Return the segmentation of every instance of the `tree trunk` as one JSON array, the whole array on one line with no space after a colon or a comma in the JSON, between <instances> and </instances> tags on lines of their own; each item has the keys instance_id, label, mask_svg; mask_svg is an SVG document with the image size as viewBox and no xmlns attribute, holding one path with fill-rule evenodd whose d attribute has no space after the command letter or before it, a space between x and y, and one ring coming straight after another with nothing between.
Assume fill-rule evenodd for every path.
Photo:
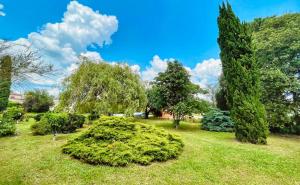
<instances>
[{"instance_id":1,"label":"tree trunk","mask_svg":"<svg viewBox=\"0 0 300 185\"><path fill-rule=\"evenodd\" d=\"M177 119L179 118L175 115L173 115L173 122L175 129L178 129L180 121L180 119Z\"/></svg>"},{"instance_id":2,"label":"tree trunk","mask_svg":"<svg viewBox=\"0 0 300 185\"><path fill-rule=\"evenodd\" d=\"M149 119L149 112L146 107L145 112L145 116L144 117L145 119Z\"/></svg>"}]
</instances>

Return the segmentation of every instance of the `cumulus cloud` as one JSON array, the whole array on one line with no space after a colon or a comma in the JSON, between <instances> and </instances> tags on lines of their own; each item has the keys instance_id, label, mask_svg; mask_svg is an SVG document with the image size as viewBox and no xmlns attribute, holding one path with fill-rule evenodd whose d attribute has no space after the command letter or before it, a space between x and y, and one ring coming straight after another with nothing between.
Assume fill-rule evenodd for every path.
<instances>
[{"instance_id":1,"label":"cumulus cloud","mask_svg":"<svg viewBox=\"0 0 300 185\"><path fill-rule=\"evenodd\" d=\"M193 68L189 68L191 67L184 66L191 76L191 81L194 83L199 85L204 88L208 86L209 85L215 85L218 81L218 79L221 73L222 68L220 59L216 59L210 58L212 59L205 60L196 64L197 65ZM156 54L150 62L150 66L145 68L145 70L141 72L141 76L143 80L143 81L147 82L151 81L157 76L159 72L164 72L167 68L167 62L170 61L174 61L174 59L172 58L166 59L162 59L157 55Z\"/></svg>"},{"instance_id":2,"label":"cumulus cloud","mask_svg":"<svg viewBox=\"0 0 300 185\"><path fill-rule=\"evenodd\" d=\"M6 14L2 11L4 7L4 5L0 3L0 16L5 16Z\"/></svg>"},{"instance_id":3,"label":"cumulus cloud","mask_svg":"<svg viewBox=\"0 0 300 185\"><path fill-rule=\"evenodd\" d=\"M212 59L202 61L201 63L197 63L194 69L190 70L191 78L192 81L202 87L207 87L207 85L212 85L217 83L218 79L221 74L222 67L221 65L221 61L220 59L216 59L210 58Z\"/></svg>"},{"instance_id":4,"label":"cumulus cloud","mask_svg":"<svg viewBox=\"0 0 300 185\"><path fill-rule=\"evenodd\" d=\"M135 65L130 66L131 70L136 74L140 75L140 66L135 64Z\"/></svg>"},{"instance_id":5,"label":"cumulus cloud","mask_svg":"<svg viewBox=\"0 0 300 185\"><path fill-rule=\"evenodd\" d=\"M94 52L88 51L84 53L81 53L81 56L88 58L94 61L103 61L103 59L98 52Z\"/></svg>"},{"instance_id":6,"label":"cumulus cloud","mask_svg":"<svg viewBox=\"0 0 300 185\"><path fill-rule=\"evenodd\" d=\"M141 76L144 81L151 81L157 76L159 72L162 72L166 70L167 68L167 62L170 61L174 61L174 59L172 58L166 59L162 59L157 55L155 55L150 62L150 67L146 67L146 70L145 70L141 72Z\"/></svg>"},{"instance_id":7,"label":"cumulus cloud","mask_svg":"<svg viewBox=\"0 0 300 185\"><path fill-rule=\"evenodd\" d=\"M57 23L47 23L39 31L30 33L27 38L20 38L14 42L29 45L40 52L43 61L53 64L56 69L61 72L56 76L57 80L49 80L37 77L32 78L32 83L39 84L43 81L51 83L60 83L60 80L67 75L68 75L78 67L79 57L81 55L89 58L93 60L103 60L100 53L88 51L88 47L95 46L103 47L103 45L112 44L111 36L118 30L118 21L116 17L102 14L100 12L92 10L91 8L83 5L76 1L71 1L68 5L61 21Z\"/></svg>"}]
</instances>

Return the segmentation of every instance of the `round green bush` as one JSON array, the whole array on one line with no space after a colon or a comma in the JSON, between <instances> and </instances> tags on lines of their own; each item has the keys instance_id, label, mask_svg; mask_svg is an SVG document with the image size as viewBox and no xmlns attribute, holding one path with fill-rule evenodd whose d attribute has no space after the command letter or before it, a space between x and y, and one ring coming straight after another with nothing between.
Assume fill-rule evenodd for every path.
<instances>
[{"instance_id":1,"label":"round green bush","mask_svg":"<svg viewBox=\"0 0 300 185\"><path fill-rule=\"evenodd\" d=\"M98 165L125 166L131 163L136 163L144 165L147 165L155 161L164 161L178 157L183 147L183 143L180 137L176 135L168 133L165 131L146 124L135 122L125 118L116 117L100 118L91 128L76 138L70 141L65 145L63 147L63 152L77 159L79 159L87 163Z\"/></svg>"},{"instance_id":2,"label":"round green bush","mask_svg":"<svg viewBox=\"0 0 300 185\"><path fill-rule=\"evenodd\" d=\"M52 133L54 134L59 133L68 133L75 132L77 128L82 128L85 121L85 117L81 115L74 114L60 113L47 113L43 114L38 114L35 118L36 121L31 127L34 136L35 135L44 135Z\"/></svg>"},{"instance_id":3,"label":"round green bush","mask_svg":"<svg viewBox=\"0 0 300 185\"><path fill-rule=\"evenodd\" d=\"M16 124L14 120L5 118L3 118L1 119L0 117L0 137L5 136L7 136L14 135L16 131L16 127L15 123Z\"/></svg>"},{"instance_id":4,"label":"round green bush","mask_svg":"<svg viewBox=\"0 0 300 185\"><path fill-rule=\"evenodd\" d=\"M19 107L15 106L13 107L9 107L5 110L3 114L3 118L10 119L17 121L18 120L22 120L23 114L24 116L24 111L22 107Z\"/></svg>"},{"instance_id":5,"label":"round green bush","mask_svg":"<svg viewBox=\"0 0 300 185\"><path fill-rule=\"evenodd\" d=\"M222 132L233 132L234 130L234 123L229 116L229 112L227 111L222 111L218 109L213 109L204 116L201 122L202 122L201 128L204 130Z\"/></svg>"}]
</instances>

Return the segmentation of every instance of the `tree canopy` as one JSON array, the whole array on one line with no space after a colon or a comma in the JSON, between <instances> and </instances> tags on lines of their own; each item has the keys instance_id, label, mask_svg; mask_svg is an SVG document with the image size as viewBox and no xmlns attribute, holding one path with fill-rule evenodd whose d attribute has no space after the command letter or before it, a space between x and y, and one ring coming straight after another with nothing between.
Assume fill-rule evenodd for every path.
<instances>
[{"instance_id":1,"label":"tree canopy","mask_svg":"<svg viewBox=\"0 0 300 185\"><path fill-rule=\"evenodd\" d=\"M199 106L199 102L196 96L198 93L202 92L199 86L193 84L190 80L190 76L182 64L177 61L172 62L168 62L168 66L165 72L160 72L153 82L153 86L157 91L159 97L157 102L159 102L159 106L166 111L170 112L172 115L174 120L174 124L176 128L179 126L179 123L185 116L197 111L195 109Z\"/></svg>"},{"instance_id":2,"label":"tree canopy","mask_svg":"<svg viewBox=\"0 0 300 185\"><path fill-rule=\"evenodd\" d=\"M54 105L54 101L52 96L50 96L48 92L44 90L37 90L33 91L29 91L25 93L25 99L23 105L26 112L35 112L39 113L41 112L45 112L49 111L49 108Z\"/></svg>"},{"instance_id":3,"label":"tree canopy","mask_svg":"<svg viewBox=\"0 0 300 185\"><path fill-rule=\"evenodd\" d=\"M60 103L59 108L69 111L73 111L81 113L89 113L96 112L100 114L123 113L131 115L136 111L144 110L147 99L144 87L141 82L140 77L136 74L125 64L109 64L104 62L96 63L89 61L83 61L77 71L66 79L65 78L63 91L60 97Z\"/></svg>"},{"instance_id":4,"label":"tree canopy","mask_svg":"<svg viewBox=\"0 0 300 185\"><path fill-rule=\"evenodd\" d=\"M262 100L266 107L269 122L271 131L293 133L297 132L294 128L300 127L300 123L298 119L300 110L300 42L300 14L288 14L276 17L277 16L256 19L251 23L249 24L252 29L253 41L255 45L257 59L261 70L263 94Z\"/></svg>"}]
</instances>

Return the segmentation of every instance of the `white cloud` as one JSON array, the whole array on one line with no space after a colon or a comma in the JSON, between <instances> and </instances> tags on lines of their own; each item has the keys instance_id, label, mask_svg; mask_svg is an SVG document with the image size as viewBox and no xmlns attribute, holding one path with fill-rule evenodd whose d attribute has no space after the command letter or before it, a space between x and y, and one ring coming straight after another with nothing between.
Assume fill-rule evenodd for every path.
<instances>
[{"instance_id":1,"label":"white cloud","mask_svg":"<svg viewBox=\"0 0 300 185\"><path fill-rule=\"evenodd\" d=\"M150 67L147 67L146 70L141 72L141 76L144 81L151 81L157 76L159 72L162 72L166 70L167 68L167 62L170 61L174 61L174 59L172 58L166 59L162 59L157 55L156 54L150 62Z\"/></svg>"},{"instance_id":2,"label":"white cloud","mask_svg":"<svg viewBox=\"0 0 300 185\"><path fill-rule=\"evenodd\" d=\"M197 65L193 68L189 68L191 67L184 66L191 76L191 78L192 82L199 85L204 88L208 86L206 85L216 84L221 73L222 68L220 59L211 59L205 60L196 64ZM162 59L157 55L156 54L150 62L150 67L147 67L146 70L142 71L141 74L142 79L147 82L151 81L157 76L159 72L162 72L166 70L168 61L174 61L174 59L173 58L167 59Z\"/></svg>"},{"instance_id":3,"label":"white cloud","mask_svg":"<svg viewBox=\"0 0 300 185\"><path fill-rule=\"evenodd\" d=\"M60 91L59 88L56 87L54 88L47 89L47 91L49 94L50 95L55 97L55 99L57 99L59 95Z\"/></svg>"},{"instance_id":4,"label":"white cloud","mask_svg":"<svg viewBox=\"0 0 300 185\"><path fill-rule=\"evenodd\" d=\"M81 53L80 55L88 58L94 61L103 61L103 59L98 52L94 52L88 51L84 53Z\"/></svg>"},{"instance_id":5,"label":"white cloud","mask_svg":"<svg viewBox=\"0 0 300 185\"><path fill-rule=\"evenodd\" d=\"M135 65L130 66L131 70L136 74L140 75L140 66L135 64Z\"/></svg>"},{"instance_id":6,"label":"white cloud","mask_svg":"<svg viewBox=\"0 0 300 185\"><path fill-rule=\"evenodd\" d=\"M210 58L212 59L202 61L201 63L197 63L195 67L195 68L190 71L192 81L197 84L201 86L201 87L205 87L209 84L216 84L220 75L222 70L221 61L220 59L216 59Z\"/></svg>"},{"instance_id":7,"label":"white cloud","mask_svg":"<svg viewBox=\"0 0 300 185\"><path fill-rule=\"evenodd\" d=\"M4 5L0 3L0 16L5 16L6 14L2 11L4 7Z\"/></svg>"},{"instance_id":8,"label":"white cloud","mask_svg":"<svg viewBox=\"0 0 300 185\"><path fill-rule=\"evenodd\" d=\"M22 38L18 39L15 43L29 43L33 49L39 50L43 60L54 65L55 68L60 71L60 74L55 77L58 79L62 79L76 68L79 61L79 56L83 55L91 59L102 60L100 53L88 51L87 47L96 45L102 47L103 45L112 43L111 36L118 30L118 21L116 17L105 15L93 10L89 7L83 5L76 1L71 1L68 5L61 22L55 23L48 23L43 26L42 29L37 32L30 33L26 39ZM31 82L38 83L41 81L47 79L40 79L38 80L34 78ZM57 83L61 82L58 80L53 80Z\"/></svg>"}]
</instances>

